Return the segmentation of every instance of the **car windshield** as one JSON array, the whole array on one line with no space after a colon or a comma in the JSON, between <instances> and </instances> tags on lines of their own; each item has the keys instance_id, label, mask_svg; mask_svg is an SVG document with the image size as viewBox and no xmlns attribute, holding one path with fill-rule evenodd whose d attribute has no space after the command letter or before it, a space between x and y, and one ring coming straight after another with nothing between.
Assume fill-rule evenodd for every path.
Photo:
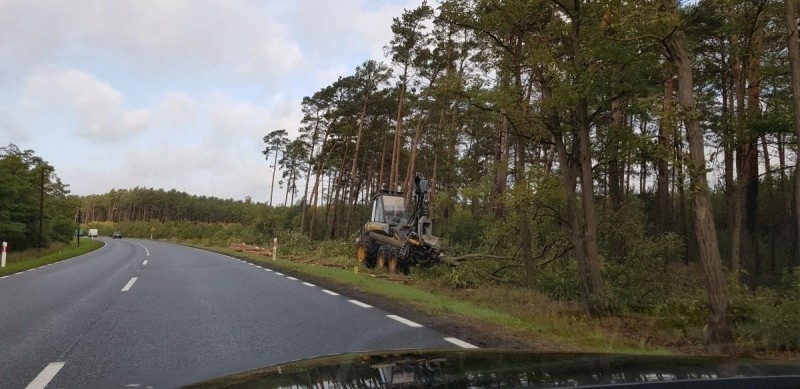
<instances>
[{"instance_id":1,"label":"car windshield","mask_svg":"<svg viewBox=\"0 0 800 389\"><path fill-rule=\"evenodd\" d=\"M596 368L576 354L716 356L738 362L751 356L793 365L800 357L800 0L568 0L260 0L80 1L0 0L0 388L177 387L216 376L322 356L357 353L372 375L396 373L401 381L433 372L434 364L374 360L399 350L515 349L559 353Z\"/></svg>"}]
</instances>

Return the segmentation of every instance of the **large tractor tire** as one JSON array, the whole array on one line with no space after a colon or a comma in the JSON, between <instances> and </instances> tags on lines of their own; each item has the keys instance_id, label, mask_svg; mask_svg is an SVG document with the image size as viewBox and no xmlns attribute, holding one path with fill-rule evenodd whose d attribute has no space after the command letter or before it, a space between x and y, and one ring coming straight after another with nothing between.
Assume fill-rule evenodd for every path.
<instances>
[{"instance_id":1,"label":"large tractor tire","mask_svg":"<svg viewBox=\"0 0 800 389\"><path fill-rule=\"evenodd\" d=\"M388 268L389 274L394 274L396 273L398 269L398 265L400 261L400 256L399 249L395 248L392 248L389 255Z\"/></svg>"},{"instance_id":2,"label":"large tractor tire","mask_svg":"<svg viewBox=\"0 0 800 389\"><path fill-rule=\"evenodd\" d=\"M367 267L367 268L371 268L375 266L378 249L378 244L374 241L368 237L362 236L358 244L356 252L357 259L359 263Z\"/></svg>"},{"instance_id":3,"label":"large tractor tire","mask_svg":"<svg viewBox=\"0 0 800 389\"><path fill-rule=\"evenodd\" d=\"M388 265L391 251L391 246L386 245L382 245L378 251L377 255L376 264L376 268L379 269L385 268Z\"/></svg>"}]
</instances>

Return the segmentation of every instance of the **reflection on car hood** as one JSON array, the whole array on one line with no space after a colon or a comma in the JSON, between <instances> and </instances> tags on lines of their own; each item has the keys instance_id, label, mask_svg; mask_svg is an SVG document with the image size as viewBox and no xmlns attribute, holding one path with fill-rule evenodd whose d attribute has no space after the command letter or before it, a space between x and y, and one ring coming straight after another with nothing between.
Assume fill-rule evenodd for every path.
<instances>
[{"instance_id":1,"label":"reflection on car hood","mask_svg":"<svg viewBox=\"0 0 800 389\"><path fill-rule=\"evenodd\" d=\"M800 364L796 361L776 361L670 356L655 356L569 353L539 353L519 351L487 350L432 350L410 351L394 351L346 354L299 361L255 370L196 384L192 387L205 388L219 387L234 388L242 387L277 388L302 387L498 387L573 387L599 386L666 386L672 384L682 387L800 387Z\"/></svg>"}]
</instances>

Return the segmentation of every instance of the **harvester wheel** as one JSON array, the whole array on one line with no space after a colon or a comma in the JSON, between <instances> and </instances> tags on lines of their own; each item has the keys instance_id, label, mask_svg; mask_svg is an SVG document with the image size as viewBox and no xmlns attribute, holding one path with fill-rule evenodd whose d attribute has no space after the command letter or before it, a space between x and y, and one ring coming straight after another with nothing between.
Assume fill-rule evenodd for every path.
<instances>
[{"instance_id":1,"label":"harvester wheel","mask_svg":"<svg viewBox=\"0 0 800 389\"><path fill-rule=\"evenodd\" d=\"M388 265L388 269L390 274L395 274L398 268L398 264L400 255L398 249L395 248L391 250L389 257Z\"/></svg>"},{"instance_id":2,"label":"harvester wheel","mask_svg":"<svg viewBox=\"0 0 800 389\"><path fill-rule=\"evenodd\" d=\"M385 245L381 246L377 253L376 268L379 269L386 267L387 263L389 263L391 247Z\"/></svg>"},{"instance_id":3,"label":"harvester wheel","mask_svg":"<svg viewBox=\"0 0 800 389\"><path fill-rule=\"evenodd\" d=\"M376 258L377 247L377 243L371 239L366 237L362 237L359 241L356 252L357 259L360 264L364 265L368 268L371 268L375 266Z\"/></svg>"}]
</instances>

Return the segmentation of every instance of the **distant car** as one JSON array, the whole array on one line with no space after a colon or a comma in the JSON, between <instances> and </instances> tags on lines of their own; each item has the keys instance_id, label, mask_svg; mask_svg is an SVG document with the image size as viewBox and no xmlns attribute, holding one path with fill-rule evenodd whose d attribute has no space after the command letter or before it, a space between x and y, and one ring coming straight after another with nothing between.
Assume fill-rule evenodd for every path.
<instances>
[{"instance_id":1,"label":"distant car","mask_svg":"<svg viewBox=\"0 0 800 389\"><path fill-rule=\"evenodd\" d=\"M121 232L117 231L115 231L112 236L113 239L121 239L122 237L122 236Z\"/></svg>"}]
</instances>

